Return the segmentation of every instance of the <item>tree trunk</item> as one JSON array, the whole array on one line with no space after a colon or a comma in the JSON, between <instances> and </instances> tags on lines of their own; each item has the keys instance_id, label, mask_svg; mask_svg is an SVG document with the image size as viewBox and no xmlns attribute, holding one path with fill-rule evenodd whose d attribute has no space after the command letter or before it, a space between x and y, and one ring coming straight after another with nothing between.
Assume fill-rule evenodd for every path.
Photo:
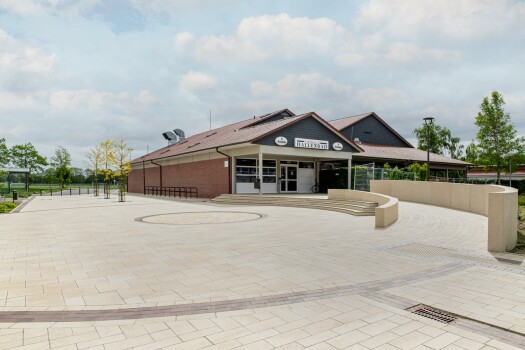
<instances>
[{"instance_id":1,"label":"tree trunk","mask_svg":"<svg viewBox=\"0 0 525 350\"><path fill-rule=\"evenodd\" d=\"M500 179L500 170L498 167L497 172L497 184L499 185L501 184Z\"/></svg>"}]
</instances>

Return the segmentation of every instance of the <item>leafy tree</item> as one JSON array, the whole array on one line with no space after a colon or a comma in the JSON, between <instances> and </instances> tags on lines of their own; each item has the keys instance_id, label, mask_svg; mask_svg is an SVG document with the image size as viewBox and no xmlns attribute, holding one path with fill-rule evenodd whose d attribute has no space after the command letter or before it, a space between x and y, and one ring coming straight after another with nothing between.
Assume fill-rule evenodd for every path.
<instances>
[{"instance_id":1,"label":"leafy tree","mask_svg":"<svg viewBox=\"0 0 525 350\"><path fill-rule=\"evenodd\" d=\"M479 150L477 146L473 140L466 148L465 151L464 156L461 157L461 160L474 164L474 165L478 165L479 161Z\"/></svg>"},{"instance_id":2,"label":"leafy tree","mask_svg":"<svg viewBox=\"0 0 525 350\"><path fill-rule=\"evenodd\" d=\"M0 138L0 166L7 166L10 162L10 153L8 147L7 147L5 138Z\"/></svg>"},{"instance_id":3,"label":"leafy tree","mask_svg":"<svg viewBox=\"0 0 525 350\"><path fill-rule=\"evenodd\" d=\"M131 166L129 157L132 150L127 144L123 138L113 142L113 156L112 163L115 168L114 176L119 178L119 201L125 201L125 181L127 176L131 170Z\"/></svg>"},{"instance_id":4,"label":"leafy tree","mask_svg":"<svg viewBox=\"0 0 525 350\"><path fill-rule=\"evenodd\" d=\"M56 177L57 178L61 188L63 189L65 188L67 184L71 183L72 176L71 171L71 169L66 166L62 165L55 169L55 173Z\"/></svg>"},{"instance_id":5,"label":"leafy tree","mask_svg":"<svg viewBox=\"0 0 525 350\"><path fill-rule=\"evenodd\" d=\"M504 107L505 103L502 95L498 91L493 91L489 97L484 97L480 106L480 110L476 118L475 125L479 128L477 134L479 162L482 166L495 168L497 175L497 182L500 183L500 179L501 171L507 169L509 164L509 154L515 154L519 155L524 153L525 138L522 137L518 138L516 130L511 121L510 115L504 111Z\"/></svg>"},{"instance_id":6,"label":"leafy tree","mask_svg":"<svg viewBox=\"0 0 525 350\"><path fill-rule=\"evenodd\" d=\"M104 191L105 195L105 199L110 199L110 189L109 185L112 174L113 171L111 167L114 162L114 156L113 152L114 148L114 142L108 138L104 141L101 142L99 146L101 150L102 168L100 171L104 178L105 186Z\"/></svg>"},{"instance_id":7,"label":"leafy tree","mask_svg":"<svg viewBox=\"0 0 525 350\"><path fill-rule=\"evenodd\" d=\"M31 172L42 171L44 167L48 165L46 158L40 155L35 148L30 142L25 144L12 146L10 150L10 155L11 161L14 166L24 168L29 168Z\"/></svg>"},{"instance_id":8,"label":"leafy tree","mask_svg":"<svg viewBox=\"0 0 525 350\"><path fill-rule=\"evenodd\" d=\"M85 174L83 169L75 167L72 167L70 168L71 172L71 182L74 183L84 183L85 179Z\"/></svg>"},{"instance_id":9,"label":"leafy tree","mask_svg":"<svg viewBox=\"0 0 525 350\"><path fill-rule=\"evenodd\" d=\"M98 175L100 172L100 168L103 162L103 154L101 145L97 145L89 150L86 155L85 165L92 169L92 176L95 186L95 196L99 196L98 179Z\"/></svg>"},{"instance_id":10,"label":"leafy tree","mask_svg":"<svg viewBox=\"0 0 525 350\"><path fill-rule=\"evenodd\" d=\"M70 167L71 165L71 156L68 150L61 146L58 146L53 157L51 159L51 165L56 168L63 167Z\"/></svg>"},{"instance_id":11,"label":"leafy tree","mask_svg":"<svg viewBox=\"0 0 525 350\"><path fill-rule=\"evenodd\" d=\"M407 171L414 173L416 177L416 181L426 181L427 175L427 165L426 163L422 164L420 164L416 162L411 164L407 167Z\"/></svg>"},{"instance_id":12,"label":"leafy tree","mask_svg":"<svg viewBox=\"0 0 525 350\"><path fill-rule=\"evenodd\" d=\"M71 168L71 156L69 152L63 146L58 146L53 157L51 159L51 164L55 169L55 173L61 188L65 188L65 185L71 183L72 176L70 166Z\"/></svg>"},{"instance_id":13,"label":"leafy tree","mask_svg":"<svg viewBox=\"0 0 525 350\"><path fill-rule=\"evenodd\" d=\"M430 145L430 152L442 155L448 155L452 158L457 159L462 155L464 145L460 145L460 138L452 136L451 132L448 128L440 126L434 122L430 127L429 133ZM418 138L418 144L417 148L423 150L427 150L427 125L422 125L421 127L414 129L413 133Z\"/></svg>"}]
</instances>

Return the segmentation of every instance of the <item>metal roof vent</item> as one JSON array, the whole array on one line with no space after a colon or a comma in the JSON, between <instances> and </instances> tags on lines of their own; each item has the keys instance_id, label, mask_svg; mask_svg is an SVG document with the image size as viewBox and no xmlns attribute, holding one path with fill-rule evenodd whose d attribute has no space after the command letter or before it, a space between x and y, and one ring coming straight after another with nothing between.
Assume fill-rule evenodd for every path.
<instances>
[{"instance_id":1,"label":"metal roof vent","mask_svg":"<svg viewBox=\"0 0 525 350\"><path fill-rule=\"evenodd\" d=\"M173 129L174 133L178 136L179 140L179 141L183 141L185 138L185 134L183 130L179 129Z\"/></svg>"},{"instance_id":2,"label":"metal roof vent","mask_svg":"<svg viewBox=\"0 0 525 350\"><path fill-rule=\"evenodd\" d=\"M354 138L354 142L358 144L361 144L361 142L359 138Z\"/></svg>"},{"instance_id":3,"label":"metal roof vent","mask_svg":"<svg viewBox=\"0 0 525 350\"><path fill-rule=\"evenodd\" d=\"M177 136L174 132L170 131L167 131L162 134L164 138L168 141L168 145L172 145L176 143L178 140Z\"/></svg>"}]
</instances>

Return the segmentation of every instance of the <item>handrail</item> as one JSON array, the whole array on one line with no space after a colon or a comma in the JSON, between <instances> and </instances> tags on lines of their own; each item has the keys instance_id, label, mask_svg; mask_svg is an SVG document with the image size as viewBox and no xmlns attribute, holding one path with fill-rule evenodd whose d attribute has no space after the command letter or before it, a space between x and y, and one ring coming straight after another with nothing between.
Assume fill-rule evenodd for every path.
<instances>
[{"instance_id":1,"label":"handrail","mask_svg":"<svg viewBox=\"0 0 525 350\"><path fill-rule=\"evenodd\" d=\"M173 197L186 198L198 198L198 188L194 187L174 186L168 186L170 187L162 186L146 186L145 189L146 195L159 196L164 196L171 197L173 194Z\"/></svg>"}]
</instances>

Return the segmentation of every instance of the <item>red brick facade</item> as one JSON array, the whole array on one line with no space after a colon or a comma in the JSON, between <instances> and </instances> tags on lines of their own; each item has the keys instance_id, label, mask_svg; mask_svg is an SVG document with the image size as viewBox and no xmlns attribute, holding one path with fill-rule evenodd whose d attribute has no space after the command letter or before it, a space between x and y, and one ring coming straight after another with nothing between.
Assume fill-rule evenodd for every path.
<instances>
[{"instance_id":1,"label":"red brick facade","mask_svg":"<svg viewBox=\"0 0 525 350\"><path fill-rule=\"evenodd\" d=\"M224 163L227 158L210 160L166 166L162 166L162 186L169 187L181 186L182 187L197 187L200 198L212 198L221 194L225 194L229 193L229 184L228 167L224 167ZM130 171L128 182L128 190L132 193L143 193L144 184L143 169L138 169ZM156 165L154 168L145 168L145 180L146 186L160 186L160 168Z\"/></svg>"}]
</instances>

